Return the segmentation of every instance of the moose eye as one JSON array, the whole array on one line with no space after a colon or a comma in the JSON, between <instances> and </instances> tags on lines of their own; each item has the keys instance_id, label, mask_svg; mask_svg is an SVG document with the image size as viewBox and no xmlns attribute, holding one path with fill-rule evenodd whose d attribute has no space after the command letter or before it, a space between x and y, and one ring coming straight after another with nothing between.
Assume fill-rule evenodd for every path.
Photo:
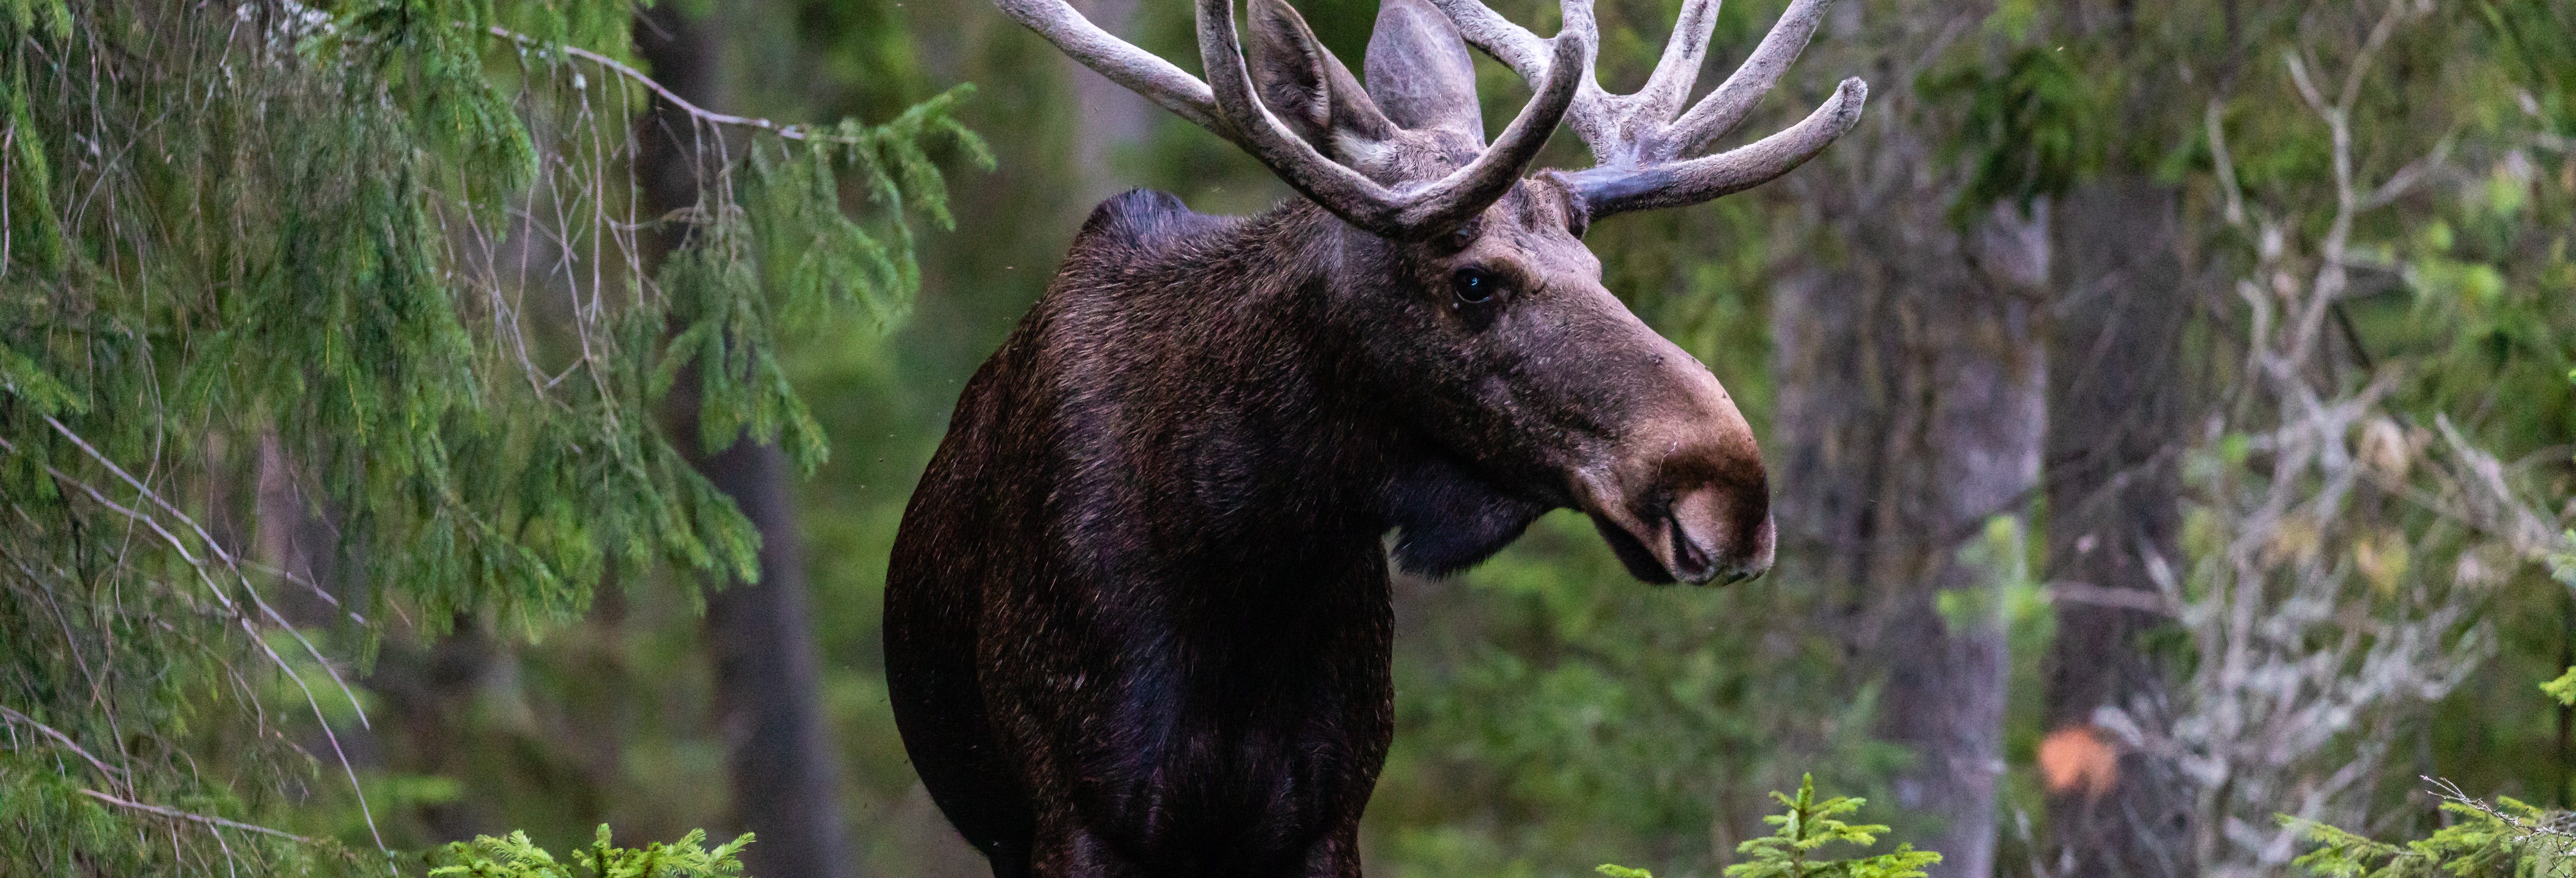
<instances>
[{"instance_id":1,"label":"moose eye","mask_svg":"<svg viewBox=\"0 0 2576 878\"><path fill-rule=\"evenodd\" d=\"M1470 304L1482 304L1491 301L1501 288L1502 282L1489 272L1475 268L1461 268L1453 274L1452 283L1453 291L1459 301Z\"/></svg>"}]
</instances>

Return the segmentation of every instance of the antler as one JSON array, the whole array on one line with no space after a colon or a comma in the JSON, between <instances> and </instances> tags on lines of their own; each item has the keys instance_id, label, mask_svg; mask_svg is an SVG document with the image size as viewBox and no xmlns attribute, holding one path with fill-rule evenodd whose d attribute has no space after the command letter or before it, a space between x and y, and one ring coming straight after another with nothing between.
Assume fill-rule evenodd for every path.
<instances>
[{"instance_id":1,"label":"antler","mask_svg":"<svg viewBox=\"0 0 2576 878\"><path fill-rule=\"evenodd\" d=\"M1866 84L1857 78L1844 79L1833 96L1796 126L1719 155L1682 159L1739 126L1805 47L1832 0L1795 0L1746 61L1709 95L1683 113L1717 15L1719 0L1685 0L1663 53L1646 85L1633 95L1609 95L1598 86L1591 52L1583 54L1582 82L1566 117L1596 156L1596 168L1558 176L1583 202L1592 217L1706 201L1777 178L1813 157L1856 123L1866 98ZM1543 39L1500 16L1479 0L1430 0L1456 23L1465 39L1534 83L1555 76L1567 34L1598 44L1591 0L1562 0L1564 27L1557 38Z\"/></svg>"},{"instance_id":2,"label":"antler","mask_svg":"<svg viewBox=\"0 0 2576 878\"><path fill-rule=\"evenodd\" d=\"M1300 193L1358 228L1396 240L1426 240L1455 228L1507 192L1554 131L1575 99L1577 77L1590 53L1590 35L1556 38L1541 71L1531 77L1537 92L1498 140L1468 164L1430 184L1399 193L1333 161L1295 134L1260 102L1235 34L1233 0L1197 0L1197 28L1203 64L1214 88L1166 61L1100 30L1063 0L996 0L998 7L1084 65L1161 106L1242 147Z\"/></svg>"}]
</instances>

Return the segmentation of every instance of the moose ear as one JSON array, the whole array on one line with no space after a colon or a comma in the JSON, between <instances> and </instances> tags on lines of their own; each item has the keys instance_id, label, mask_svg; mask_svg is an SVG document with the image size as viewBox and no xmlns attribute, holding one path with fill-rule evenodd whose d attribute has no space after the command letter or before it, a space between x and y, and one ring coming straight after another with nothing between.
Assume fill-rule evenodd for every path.
<instances>
[{"instance_id":1,"label":"moose ear","mask_svg":"<svg viewBox=\"0 0 2576 878\"><path fill-rule=\"evenodd\" d=\"M1336 147L1339 136L1346 135L1377 143L1393 135L1395 128L1340 60L1322 46L1299 14L1284 0L1249 0L1253 47L1250 72L1261 102L1300 136L1326 155L1348 159Z\"/></svg>"},{"instance_id":2,"label":"moose ear","mask_svg":"<svg viewBox=\"0 0 2576 878\"><path fill-rule=\"evenodd\" d=\"M1484 139L1484 127L1476 97L1474 66L1458 28L1447 16L1423 0L1383 0L1364 62L1369 93L1394 123L1408 129L1446 128L1470 134L1481 144Z\"/></svg>"}]
</instances>

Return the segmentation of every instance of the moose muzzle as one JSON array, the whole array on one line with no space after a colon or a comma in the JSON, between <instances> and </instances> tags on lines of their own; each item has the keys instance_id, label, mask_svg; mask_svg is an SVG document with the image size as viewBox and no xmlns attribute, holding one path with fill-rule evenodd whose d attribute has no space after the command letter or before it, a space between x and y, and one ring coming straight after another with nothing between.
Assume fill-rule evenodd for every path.
<instances>
[{"instance_id":1,"label":"moose muzzle","mask_svg":"<svg viewBox=\"0 0 2576 878\"><path fill-rule=\"evenodd\" d=\"M1631 574L1644 581L1728 584L1761 575L1773 564L1776 539L1763 467L1751 429L1715 378L1685 355L1663 377L1673 380L1600 461L1575 473L1574 487L1579 502Z\"/></svg>"}]
</instances>

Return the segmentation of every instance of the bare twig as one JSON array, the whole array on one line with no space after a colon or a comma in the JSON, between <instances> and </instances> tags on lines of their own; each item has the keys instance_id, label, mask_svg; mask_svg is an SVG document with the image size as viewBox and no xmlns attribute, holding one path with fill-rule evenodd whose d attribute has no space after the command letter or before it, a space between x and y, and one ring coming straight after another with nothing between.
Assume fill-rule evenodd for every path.
<instances>
[{"instance_id":1,"label":"bare twig","mask_svg":"<svg viewBox=\"0 0 2576 878\"><path fill-rule=\"evenodd\" d=\"M134 488L139 494L189 527L213 556L224 563L241 582L247 595L264 616L299 642L308 654L338 686L356 714L362 729L371 729L371 725L352 689L315 646L266 602L242 570L242 564L201 525L94 448L85 440L51 416L43 416L46 422L99 463Z\"/></svg>"},{"instance_id":2,"label":"bare twig","mask_svg":"<svg viewBox=\"0 0 2576 878\"><path fill-rule=\"evenodd\" d=\"M265 834L306 844L316 843L314 839L266 827L129 800L98 791L84 788L77 792L111 805L202 824Z\"/></svg>"},{"instance_id":3,"label":"bare twig","mask_svg":"<svg viewBox=\"0 0 2576 878\"><path fill-rule=\"evenodd\" d=\"M29 726L51 738L95 767L102 774L112 779L124 777L124 772L106 764L80 746L66 734L5 706L0 706L0 719Z\"/></svg>"},{"instance_id":4,"label":"bare twig","mask_svg":"<svg viewBox=\"0 0 2576 878\"><path fill-rule=\"evenodd\" d=\"M2245 218L2242 193L2225 140L2223 118L2223 100L2214 96L2209 102L2205 114L2205 125L2217 175L2225 196L2224 220L2231 225L2244 226Z\"/></svg>"},{"instance_id":5,"label":"bare twig","mask_svg":"<svg viewBox=\"0 0 2576 878\"><path fill-rule=\"evenodd\" d=\"M820 133L795 124L781 125L765 118L740 116L711 111L684 99L644 73L611 57L576 46L553 43L495 25L485 29L489 34L530 48L561 53L587 61L645 87L674 107L703 122L711 124L751 128L767 132L786 139L858 145L867 144L863 139Z\"/></svg>"},{"instance_id":6,"label":"bare twig","mask_svg":"<svg viewBox=\"0 0 2576 878\"><path fill-rule=\"evenodd\" d=\"M2130 588L2110 588L2091 583L2071 581L2057 581L2046 584L2044 593L2051 602L2082 604L2134 610L2170 617L2180 616L2180 609L2162 593Z\"/></svg>"},{"instance_id":7,"label":"bare twig","mask_svg":"<svg viewBox=\"0 0 2576 878\"><path fill-rule=\"evenodd\" d=\"M2298 98L2330 135L2332 200L2324 204L2248 203L2225 138L2225 103L2212 99L2203 114L2227 225L2245 233L2254 252L2235 289L2245 306L2247 378L2207 436L2241 436L2251 457L2222 469L2204 490L2224 545L2183 574L2150 557L2151 574L2200 653L2175 722L2144 745L2173 757L2199 788L2193 839L2201 866L2211 874L2270 873L2296 857L2298 833L2260 818L2284 810L2299 820L2348 825L2366 822L2396 728L2468 680L2494 649L2493 625L2479 618L2477 589L2442 583L2435 571L2377 559L2391 538L2411 548L2449 532L2470 548L2548 543L2554 532L2510 494L2498 467L2459 436L2445 435L2458 467L2384 465L2390 453L2414 459L2425 447L2400 440L2375 448L2358 427L2387 421L2384 398L2396 389L2401 370L2383 363L2357 388L2326 367L2328 317L2349 292L2352 268L2385 267L2357 237L2361 217L2440 177L2447 164L2447 140L2374 186L2358 180L2355 105L2378 54L2422 6L2401 0L2361 14L2376 20L2334 82L2321 78L2316 54L2287 51L2281 57ZM2440 531L2372 519L2380 506L2425 508L2441 514ZM2079 599L2080 591L2053 584L2052 596ZM2356 600L2362 588L2385 596Z\"/></svg>"},{"instance_id":8,"label":"bare twig","mask_svg":"<svg viewBox=\"0 0 2576 878\"><path fill-rule=\"evenodd\" d=\"M2433 794L2439 799L2477 811L2502 824L2527 836L2545 836L2576 843L2576 833L2559 822L2535 822L2514 814L2506 813L2488 801L2467 795L2456 783L2445 778L2418 776L2432 787Z\"/></svg>"},{"instance_id":9,"label":"bare twig","mask_svg":"<svg viewBox=\"0 0 2576 878\"><path fill-rule=\"evenodd\" d=\"M326 716L300 674L260 637L247 614L243 614L208 574L206 562L188 550L183 541L152 516L113 502L96 488L46 463L43 468L58 479L73 485L99 503L151 529L175 550L226 609L233 611L234 621L257 647L304 693L322 734L330 744L359 802L361 814L380 850L387 852L356 774ZM153 501L195 529L212 552L224 552L203 529L57 421L47 415L46 420L87 453ZM262 602L236 564L232 566L234 575L240 578L249 597L273 620L284 626L284 620ZM315 658L336 682L340 678L315 651ZM0 438L0 448L19 454L16 446ZM342 686L354 706L358 703L343 681ZM232 564L229 554L221 555L228 565ZM299 632L295 638L304 641ZM314 648L305 642L308 651Z\"/></svg>"}]
</instances>

